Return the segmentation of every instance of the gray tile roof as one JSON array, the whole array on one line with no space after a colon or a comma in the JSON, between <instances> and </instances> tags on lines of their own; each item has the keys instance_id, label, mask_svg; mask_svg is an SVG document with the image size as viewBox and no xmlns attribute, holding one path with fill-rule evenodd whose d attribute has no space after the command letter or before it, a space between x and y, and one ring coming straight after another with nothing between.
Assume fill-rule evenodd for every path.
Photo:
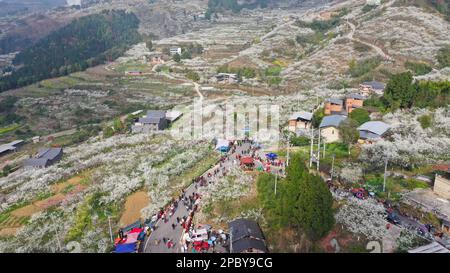
<instances>
[{"instance_id":1,"label":"gray tile roof","mask_svg":"<svg viewBox=\"0 0 450 273\"><path fill-rule=\"evenodd\" d=\"M430 244L413 249L408 251L408 253L450 253L450 250L448 249L436 242L435 242L430 243Z\"/></svg>"},{"instance_id":2,"label":"gray tile roof","mask_svg":"<svg viewBox=\"0 0 450 273\"><path fill-rule=\"evenodd\" d=\"M147 124L159 124L159 123L161 119L162 118L149 117L145 117L147 118L140 118L139 121L140 123Z\"/></svg>"},{"instance_id":3,"label":"gray tile roof","mask_svg":"<svg viewBox=\"0 0 450 273\"><path fill-rule=\"evenodd\" d=\"M48 163L49 159L45 158L30 158L25 161L24 165L30 167L46 167Z\"/></svg>"},{"instance_id":4,"label":"gray tile roof","mask_svg":"<svg viewBox=\"0 0 450 273\"><path fill-rule=\"evenodd\" d=\"M347 117L343 115L332 115L328 116L325 116L322 120L319 127L321 128L330 127L339 127L340 123L345 120L347 119Z\"/></svg>"},{"instance_id":5,"label":"gray tile roof","mask_svg":"<svg viewBox=\"0 0 450 273\"><path fill-rule=\"evenodd\" d=\"M0 154L9 151L14 151L17 147L17 145L23 143L23 140L17 140L6 144L0 145Z\"/></svg>"},{"instance_id":6,"label":"gray tile roof","mask_svg":"<svg viewBox=\"0 0 450 273\"><path fill-rule=\"evenodd\" d=\"M29 167L47 167L47 165L53 163L62 153L62 148L42 148L38 153L35 158L31 158L26 160L25 159L24 166Z\"/></svg>"},{"instance_id":7,"label":"gray tile roof","mask_svg":"<svg viewBox=\"0 0 450 273\"><path fill-rule=\"evenodd\" d=\"M291 115L289 119L290 120L295 120L299 119L308 120L308 121L312 120L313 115L314 114L309 112L303 111L299 111L301 112L296 112Z\"/></svg>"},{"instance_id":8,"label":"gray tile roof","mask_svg":"<svg viewBox=\"0 0 450 273\"><path fill-rule=\"evenodd\" d=\"M43 158L51 160L55 159L62 151L62 148L45 148L40 150L36 157L39 158Z\"/></svg>"},{"instance_id":9,"label":"gray tile roof","mask_svg":"<svg viewBox=\"0 0 450 273\"><path fill-rule=\"evenodd\" d=\"M166 111L160 110L149 110L147 113L146 118L165 118L166 116Z\"/></svg>"},{"instance_id":10,"label":"gray tile roof","mask_svg":"<svg viewBox=\"0 0 450 273\"><path fill-rule=\"evenodd\" d=\"M233 241L236 241L243 238L247 237L251 237L259 239L264 239L262 232L257 222L256 222L252 220L242 219L238 219L229 223L229 227L231 231Z\"/></svg>"},{"instance_id":11,"label":"gray tile roof","mask_svg":"<svg viewBox=\"0 0 450 273\"><path fill-rule=\"evenodd\" d=\"M368 82L363 82L362 84L367 86L371 86L373 89L378 90L383 90L385 88L385 84L377 81L370 81Z\"/></svg>"},{"instance_id":12,"label":"gray tile roof","mask_svg":"<svg viewBox=\"0 0 450 273\"><path fill-rule=\"evenodd\" d=\"M248 250L249 249L255 249L259 250L263 252L268 252L267 247L264 241L262 240L251 238L243 238L232 243L232 253L241 253Z\"/></svg>"},{"instance_id":13,"label":"gray tile roof","mask_svg":"<svg viewBox=\"0 0 450 273\"><path fill-rule=\"evenodd\" d=\"M379 136L381 136L387 132L390 128L391 127L387 124L381 121L370 121L361 125L358 129L360 132L361 134L361 131L365 131L370 132Z\"/></svg>"},{"instance_id":14,"label":"gray tile roof","mask_svg":"<svg viewBox=\"0 0 450 273\"><path fill-rule=\"evenodd\" d=\"M351 94L350 94L345 97L350 98L361 100L365 99L364 98L361 94L353 93Z\"/></svg>"},{"instance_id":15,"label":"gray tile roof","mask_svg":"<svg viewBox=\"0 0 450 273\"><path fill-rule=\"evenodd\" d=\"M330 98L325 101L328 102L329 102L333 104L343 105L343 100L341 99L334 98Z\"/></svg>"},{"instance_id":16,"label":"gray tile roof","mask_svg":"<svg viewBox=\"0 0 450 273\"><path fill-rule=\"evenodd\" d=\"M244 219L238 219L229 223L230 234L232 242L232 252L237 253L248 250L249 248L253 248L258 249L264 252L267 252L267 248L265 242L264 237L258 223L252 220Z\"/></svg>"}]
</instances>

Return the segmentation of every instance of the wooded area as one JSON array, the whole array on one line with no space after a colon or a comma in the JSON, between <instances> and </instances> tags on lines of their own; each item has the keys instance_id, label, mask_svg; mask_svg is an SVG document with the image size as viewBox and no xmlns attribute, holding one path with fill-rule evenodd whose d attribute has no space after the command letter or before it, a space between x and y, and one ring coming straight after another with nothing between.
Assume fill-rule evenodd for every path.
<instances>
[{"instance_id":1,"label":"wooded area","mask_svg":"<svg viewBox=\"0 0 450 273\"><path fill-rule=\"evenodd\" d=\"M75 20L68 25L52 33L38 42L33 46L19 53L14 60L14 65L22 66L11 75L1 78L0 85L0 91L11 89L31 84L38 81L48 78L62 76L94 66L103 63L107 61L111 61L122 55L129 46L140 41L141 37L137 31L139 23L138 18L132 13L128 13L122 10L113 10L83 17Z\"/></svg>"}]
</instances>

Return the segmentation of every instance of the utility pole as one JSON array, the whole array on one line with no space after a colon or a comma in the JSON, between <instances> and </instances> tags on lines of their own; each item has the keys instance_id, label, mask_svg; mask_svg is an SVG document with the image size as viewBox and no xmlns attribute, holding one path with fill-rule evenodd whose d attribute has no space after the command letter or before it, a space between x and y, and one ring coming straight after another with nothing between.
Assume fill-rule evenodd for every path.
<instances>
[{"instance_id":1,"label":"utility pole","mask_svg":"<svg viewBox=\"0 0 450 273\"><path fill-rule=\"evenodd\" d=\"M288 139L287 150L287 157L286 166L289 166L289 159L291 158L289 156L290 144Z\"/></svg>"},{"instance_id":2,"label":"utility pole","mask_svg":"<svg viewBox=\"0 0 450 273\"><path fill-rule=\"evenodd\" d=\"M388 158L386 158L385 161L385 166L384 177L383 188L383 192L385 192L386 183L387 173Z\"/></svg>"},{"instance_id":3,"label":"utility pole","mask_svg":"<svg viewBox=\"0 0 450 273\"><path fill-rule=\"evenodd\" d=\"M333 155L332 161L331 174L331 182L333 179L334 168L335 154L333 154Z\"/></svg>"},{"instance_id":4,"label":"utility pole","mask_svg":"<svg viewBox=\"0 0 450 273\"><path fill-rule=\"evenodd\" d=\"M319 171L320 159L320 144L321 136L320 127L318 130L319 134L318 141L318 145L317 160L317 171Z\"/></svg>"},{"instance_id":5,"label":"utility pole","mask_svg":"<svg viewBox=\"0 0 450 273\"><path fill-rule=\"evenodd\" d=\"M57 227L53 218L53 216L50 217L54 226L55 234L56 232L56 237L60 253L61 251L62 253L62 248L60 240L59 235L57 228Z\"/></svg>"},{"instance_id":6,"label":"utility pole","mask_svg":"<svg viewBox=\"0 0 450 273\"><path fill-rule=\"evenodd\" d=\"M108 216L108 221L109 227L110 239L112 243L113 241L112 229L111 224L110 217L108 214L107 218Z\"/></svg>"},{"instance_id":7,"label":"utility pole","mask_svg":"<svg viewBox=\"0 0 450 273\"><path fill-rule=\"evenodd\" d=\"M310 162L309 167L312 168L313 152L314 139L314 135L313 131L314 131L313 127L311 125L311 132L310 147Z\"/></svg>"},{"instance_id":8,"label":"utility pole","mask_svg":"<svg viewBox=\"0 0 450 273\"><path fill-rule=\"evenodd\" d=\"M230 253L233 253L232 243L233 243L232 235L233 233L233 229L231 226L230 231Z\"/></svg>"},{"instance_id":9,"label":"utility pole","mask_svg":"<svg viewBox=\"0 0 450 273\"><path fill-rule=\"evenodd\" d=\"M277 184L278 172L276 172L275 180L274 191L275 196L276 196L277 190Z\"/></svg>"},{"instance_id":10,"label":"utility pole","mask_svg":"<svg viewBox=\"0 0 450 273\"><path fill-rule=\"evenodd\" d=\"M108 220L109 227L110 239L112 243L113 241L112 228L110 218L111 215L110 212L109 212L105 210L104 209L104 214L107 216Z\"/></svg>"}]
</instances>

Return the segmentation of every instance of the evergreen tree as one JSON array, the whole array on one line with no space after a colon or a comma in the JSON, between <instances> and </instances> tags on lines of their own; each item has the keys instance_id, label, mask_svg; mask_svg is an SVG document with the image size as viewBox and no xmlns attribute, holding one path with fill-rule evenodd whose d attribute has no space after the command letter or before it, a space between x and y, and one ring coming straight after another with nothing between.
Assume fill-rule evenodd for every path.
<instances>
[{"instance_id":1,"label":"evergreen tree","mask_svg":"<svg viewBox=\"0 0 450 273\"><path fill-rule=\"evenodd\" d=\"M181 61L181 56L177 53L173 56L173 60L178 63Z\"/></svg>"},{"instance_id":2,"label":"evergreen tree","mask_svg":"<svg viewBox=\"0 0 450 273\"><path fill-rule=\"evenodd\" d=\"M345 120L339 125L339 134L342 141L342 142L348 146L348 152L350 156L350 151L351 145L355 143L358 139L359 137L359 133L357 129L358 125L358 123L354 120L350 118L349 118Z\"/></svg>"},{"instance_id":3,"label":"evergreen tree","mask_svg":"<svg viewBox=\"0 0 450 273\"><path fill-rule=\"evenodd\" d=\"M146 42L146 46L149 51L152 51L153 47L153 44L151 40L147 40Z\"/></svg>"},{"instance_id":4,"label":"evergreen tree","mask_svg":"<svg viewBox=\"0 0 450 273\"><path fill-rule=\"evenodd\" d=\"M386 104L391 110L395 110L399 108L410 108L414 100L415 89L412 83L413 77L410 71L398 74L392 76L389 81L384 92L383 98Z\"/></svg>"},{"instance_id":5,"label":"evergreen tree","mask_svg":"<svg viewBox=\"0 0 450 273\"><path fill-rule=\"evenodd\" d=\"M105 11L99 14L93 14L76 19L67 25L51 33L32 46L27 48L19 53L12 62L21 68L13 72L12 75L1 78L3 83L0 87L0 91L2 91L22 86L51 77L63 76L67 74L85 69L90 65L96 65L104 62L107 60L113 60L122 55L127 49L130 44L134 44L141 40L141 37L137 31L139 25L139 21L133 13L129 13L122 10L112 10L110 11Z\"/></svg>"}]
</instances>

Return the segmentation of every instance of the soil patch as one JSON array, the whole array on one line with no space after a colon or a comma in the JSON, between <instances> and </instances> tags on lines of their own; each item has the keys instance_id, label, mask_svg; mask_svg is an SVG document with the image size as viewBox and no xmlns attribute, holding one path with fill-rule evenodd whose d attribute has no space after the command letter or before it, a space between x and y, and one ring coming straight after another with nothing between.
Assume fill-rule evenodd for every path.
<instances>
[{"instance_id":1,"label":"soil patch","mask_svg":"<svg viewBox=\"0 0 450 273\"><path fill-rule=\"evenodd\" d=\"M125 209L120 219L119 223L121 226L125 226L133 223L139 219L141 218L141 210L145 207L149 205L150 201L148 196L146 192L142 191L139 191L134 193L127 197L125 204Z\"/></svg>"}]
</instances>

